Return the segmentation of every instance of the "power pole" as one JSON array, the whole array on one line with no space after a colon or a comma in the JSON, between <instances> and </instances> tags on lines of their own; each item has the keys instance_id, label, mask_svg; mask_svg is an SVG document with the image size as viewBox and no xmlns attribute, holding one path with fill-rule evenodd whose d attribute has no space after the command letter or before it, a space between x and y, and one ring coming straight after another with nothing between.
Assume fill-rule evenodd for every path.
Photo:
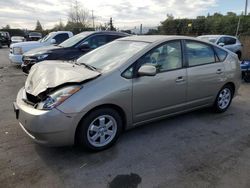
<instances>
[{"instance_id":1,"label":"power pole","mask_svg":"<svg viewBox=\"0 0 250 188\"><path fill-rule=\"evenodd\" d=\"M92 16L93 28L95 30L94 17L94 12L93 14L94 11L92 9Z\"/></svg>"},{"instance_id":2,"label":"power pole","mask_svg":"<svg viewBox=\"0 0 250 188\"><path fill-rule=\"evenodd\" d=\"M235 37L236 36L237 38L239 31L240 24L241 18L241 17L239 17L237 28Z\"/></svg>"},{"instance_id":3,"label":"power pole","mask_svg":"<svg viewBox=\"0 0 250 188\"><path fill-rule=\"evenodd\" d=\"M246 0L245 7L245 17L247 15L248 9L248 0Z\"/></svg>"},{"instance_id":4,"label":"power pole","mask_svg":"<svg viewBox=\"0 0 250 188\"><path fill-rule=\"evenodd\" d=\"M142 35L142 23L140 26L140 35Z\"/></svg>"}]
</instances>

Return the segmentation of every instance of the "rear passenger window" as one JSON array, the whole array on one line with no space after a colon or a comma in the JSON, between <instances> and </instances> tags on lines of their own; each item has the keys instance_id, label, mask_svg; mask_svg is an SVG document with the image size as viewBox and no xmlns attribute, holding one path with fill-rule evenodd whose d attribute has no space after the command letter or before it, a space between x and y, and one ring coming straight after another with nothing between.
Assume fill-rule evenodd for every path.
<instances>
[{"instance_id":1,"label":"rear passenger window","mask_svg":"<svg viewBox=\"0 0 250 188\"><path fill-rule=\"evenodd\" d=\"M98 47L103 45L107 43L107 36L105 35L95 35L97 36L93 36L86 40L84 43L87 43L90 47L91 48L93 49L98 48Z\"/></svg>"},{"instance_id":2,"label":"rear passenger window","mask_svg":"<svg viewBox=\"0 0 250 188\"><path fill-rule=\"evenodd\" d=\"M189 66L196 66L205 64L214 63L215 61L215 55L213 50L211 46L202 43L190 41L186 41L186 55L188 59Z\"/></svg>"},{"instance_id":3,"label":"rear passenger window","mask_svg":"<svg viewBox=\"0 0 250 188\"><path fill-rule=\"evenodd\" d=\"M220 62L224 61L226 58L228 53L226 51L216 47L214 47L216 54L219 59Z\"/></svg>"},{"instance_id":4,"label":"rear passenger window","mask_svg":"<svg viewBox=\"0 0 250 188\"><path fill-rule=\"evenodd\" d=\"M217 44L222 43L224 43L224 45L231 45L236 44L236 39L231 37L221 37L218 42Z\"/></svg>"},{"instance_id":5,"label":"rear passenger window","mask_svg":"<svg viewBox=\"0 0 250 188\"><path fill-rule=\"evenodd\" d=\"M234 38L229 37L225 37L225 45L232 45L236 43L236 39Z\"/></svg>"},{"instance_id":6,"label":"rear passenger window","mask_svg":"<svg viewBox=\"0 0 250 188\"><path fill-rule=\"evenodd\" d=\"M108 42L110 42L117 39L122 37L123 36L113 35L109 35L108 38Z\"/></svg>"}]
</instances>

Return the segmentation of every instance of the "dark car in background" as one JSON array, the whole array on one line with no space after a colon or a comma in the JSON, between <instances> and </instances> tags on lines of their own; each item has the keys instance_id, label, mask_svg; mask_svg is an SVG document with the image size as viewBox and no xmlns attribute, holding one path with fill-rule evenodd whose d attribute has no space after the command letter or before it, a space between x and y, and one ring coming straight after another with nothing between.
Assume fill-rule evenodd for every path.
<instances>
[{"instance_id":1,"label":"dark car in background","mask_svg":"<svg viewBox=\"0 0 250 188\"><path fill-rule=\"evenodd\" d=\"M42 34L38 32L30 32L28 35L28 41L37 41L41 39L42 38Z\"/></svg>"},{"instance_id":2,"label":"dark car in background","mask_svg":"<svg viewBox=\"0 0 250 188\"><path fill-rule=\"evenodd\" d=\"M2 46L6 46L5 45L9 47L11 42L9 33L4 31L0 31L0 49Z\"/></svg>"},{"instance_id":3,"label":"dark car in background","mask_svg":"<svg viewBox=\"0 0 250 188\"><path fill-rule=\"evenodd\" d=\"M69 61L78 59L81 56L90 51L114 40L123 37L129 36L129 34L121 32L101 31L90 31L86 32L83 32L72 37L58 45L39 48L29 51L23 55L23 62L22 66L23 72L28 73L29 73L30 68L36 63L46 60L62 60Z\"/></svg>"},{"instance_id":4,"label":"dark car in background","mask_svg":"<svg viewBox=\"0 0 250 188\"><path fill-rule=\"evenodd\" d=\"M242 60L240 67L241 65L242 77L245 82L250 82L250 60L244 60L243 62Z\"/></svg>"}]
</instances>

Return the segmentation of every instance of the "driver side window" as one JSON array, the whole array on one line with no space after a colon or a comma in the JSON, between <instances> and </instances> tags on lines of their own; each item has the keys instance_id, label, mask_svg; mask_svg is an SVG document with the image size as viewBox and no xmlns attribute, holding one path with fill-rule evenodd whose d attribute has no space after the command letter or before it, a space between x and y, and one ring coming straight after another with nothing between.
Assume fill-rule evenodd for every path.
<instances>
[{"instance_id":1,"label":"driver side window","mask_svg":"<svg viewBox=\"0 0 250 188\"><path fill-rule=\"evenodd\" d=\"M88 39L84 42L84 44L88 44L92 50L93 49L94 49L107 43L107 36L103 35L95 35L97 36L93 36Z\"/></svg>"},{"instance_id":2,"label":"driver side window","mask_svg":"<svg viewBox=\"0 0 250 188\"><path fill-rule=\"evenodd\" d=\"M156 68L158 73L161 72L182 68L182 57L181 42L179 41L173 41L164 44L153 49L139 60L139 61L141 65L148 64L154 65Z\"/></svg>"}]
</instances>

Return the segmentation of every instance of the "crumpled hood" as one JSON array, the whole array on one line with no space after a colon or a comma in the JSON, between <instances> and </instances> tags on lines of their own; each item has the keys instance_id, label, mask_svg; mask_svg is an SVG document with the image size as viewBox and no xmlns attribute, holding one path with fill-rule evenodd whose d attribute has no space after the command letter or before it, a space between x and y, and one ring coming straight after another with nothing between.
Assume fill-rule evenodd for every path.
<instances>
[{"instance_id":1,"label":"crumpled hood","mask_svg":"<svg viewBox=\"0 0 250 188\"><path fill-rule=\"evenodd\" d=\"M31 56L39 54L49 53L49 52L54 50L56 49L60 49L61 47L53 45L49 45L51 46L46 46L40 47L30 50L23 55L26 56Z\"/></svg>"},{"instance_id":2,"label":"crumpled hood","mask_svg":"<svg viewBox=\"0 0 250 188\"><path fill-rule=\"evenodd\" d=\"M70 63L59 61L46 61L33 65L30 72L25 83L25 91L34 96L36 96L50 88L55 88L53 87L59 86L66 83L79 83L84 81L90 79L94 78L100 75L100 73L96 71L93 71L88 69L83 65L77 65Z\"/></svg>"}]
</instances>

